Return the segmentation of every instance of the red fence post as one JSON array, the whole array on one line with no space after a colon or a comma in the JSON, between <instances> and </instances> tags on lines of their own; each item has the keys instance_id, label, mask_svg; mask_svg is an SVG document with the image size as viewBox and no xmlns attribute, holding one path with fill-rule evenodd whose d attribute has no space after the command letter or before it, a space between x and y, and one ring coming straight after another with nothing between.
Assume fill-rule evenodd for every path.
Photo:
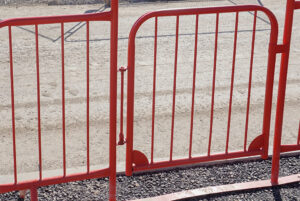
<instances>
[{"instance_id":1,"label":"red fence post","mask_svg":"<svg viewBox=\"0 0 300 201\"><path fill-rule=\"evenodd\" d=\"M277 104L275 124L274 145L273 149L272 168L271 181L274 185L278 183L279 165L281 146L282 127L285 97L286 85L288 65L289 60L290 44L292 31L293 17L295 6L295 0L288 0L287 2L286 11L284 31L283 40L283 46L285 47L285 51L282 53L280 70L279 81L278 93Z\"/></svg>"},{"instance_id":2,"label":"red fence post","mask_svg":"<svg viewBox=\"0 0 300 201\"><path fill-rule=\"evenodd\" d=\"M30 190L31 197L30 195L31 198L31 201L38 201L38 195L37 188L36 187L32 187Z\"/></svg>"},{"instance_id":3,"label":"red fence post","mask_svg":"<svg viewBox=\"0 0 300 201\"><path fill-rule=\"evenodd\" d=\"M117 71L118 71L117 67L117 63L118 33L118 0L111 0L111 10L112 14L111 25L111 39L110 43L111 47L110 54L110 96L110 126L109 124L110 130L110 140L109 163L110 173L109 182L109 200L116 200L116 145L117 147L116 140L116 131L117 109Z\"/></svg>"}]
</instances>

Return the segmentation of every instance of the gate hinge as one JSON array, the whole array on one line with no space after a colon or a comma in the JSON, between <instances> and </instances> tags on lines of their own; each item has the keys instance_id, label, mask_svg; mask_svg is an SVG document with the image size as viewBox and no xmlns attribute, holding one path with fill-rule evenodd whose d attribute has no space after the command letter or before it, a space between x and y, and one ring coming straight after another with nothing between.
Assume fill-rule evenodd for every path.
<instances>
[{"instance_id":1,"label":"gate hinge","mask_svg":"<svg viewBox=\"0 0 300 201\"><path fill-rule=\"evenodd\" d=\"M120 67L118 71L120 72L124 72L127 71L127 67L122 67L124 66Z\"/></svg>"},{"instance_id":2,"label":"gate hinge","mask_svg":"<svg viewBox=\"0 0 300 201\"><path fill-rule=\"evenodd\" d=\"M277 45L273 45L270 47L274 46L273 47L276 53L284 53L289 50L287 49L289 48L288 45L284 44L275 44Z\"/></svg>"}]
</instances>

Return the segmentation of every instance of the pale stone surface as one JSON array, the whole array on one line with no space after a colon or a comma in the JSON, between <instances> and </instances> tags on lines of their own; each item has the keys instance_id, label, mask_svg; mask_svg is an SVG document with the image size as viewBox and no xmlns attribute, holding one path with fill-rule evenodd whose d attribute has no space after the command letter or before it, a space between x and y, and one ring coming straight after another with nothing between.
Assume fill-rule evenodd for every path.
<instances>
[{"instance_id":1,"label":"pale stone surface","mask_svg":"<svg viewBox=\"0 0 300 201\"><path fill-rule=\"evenodd\" d=\"M12 27L13 36L16 124L18 172L22 173L38 171L38 158L35 49L34 26ZM61 52L60 24L39 26L39 34L41 94L42 149L44 170L62 169ZM67 23L64 28L65 32L66 104L66 122L67 168L86 166L86 23ZM90 22L90 45L90 131L91 165L108 164L109 60L109 22ZM154 152L155 161L169 157L170 143L174 64L175 18L159 18L157 72L156 110ZM197 65L193 146L193 156L207 153L210 115L215 22L215 15L199 16L198 61ZM174 136L174 157L188 156L190 126L195 16L186 16L180 18L178 63ZM150 160L152 103L153 49L154 21L150 20L143 25L138 33L136 55L135 135L134 144L135 149L143 151ZM235 14L221 14L220 19L220 26L215 103L215 112L212 145L212 152L225 152L232 58ZM253 15L246 12L240 14L235 79L229 151L243 149L246 111ZM261 18L257 22L256 41L247 147L254 138L261 134L269 33L270 25L265 22L266 16L259 12ZM13 161L11 124L8 33L6 28L1 28L0 33L0 118L0 175L13 174ZM129 32L136 19L147 12L160 9L233 5L231 1L186 1L184 2L163 2L130 4L122 3L120 7L119 30L119 53L118 66L127 66L127 49ZM300 105L299 82L300 76L298 54L299 34L293 34L288 82L283 143L295 143L298 130ZM13 6L0 6L0 19L19 17L91 13L105 10L104 4L92 5L57 6L38 5L17 7ZM263 4L274 12L279 21L279 42L282 38L285 7L285 1L264 0ZM270 138L271 147L273 141L275 109L278 81L280 56L278 55L276 68ZM125 146L118 146L118 161L125 162ZM294 33L299 32L299 15L295 15ZM246 3L258 5L257 1L249 0ZM243 1L234 1L241 4Z\"/></svg>"}]
</instances>

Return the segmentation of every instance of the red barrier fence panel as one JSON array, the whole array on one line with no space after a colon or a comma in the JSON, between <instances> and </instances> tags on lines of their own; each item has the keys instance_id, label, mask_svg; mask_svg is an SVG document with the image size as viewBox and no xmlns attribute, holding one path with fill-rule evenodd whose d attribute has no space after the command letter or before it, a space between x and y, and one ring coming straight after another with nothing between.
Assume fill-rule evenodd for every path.
<instances>
[{"instance_id":1,"label":"red barrier fence panel","mask_svg":"<svg viewBox=\"0 0 300 201\"><path fill-rule=\"evenodd\" d=\"M278 177L280 152L300 150L300 121L296 144L290 145L281 145L281 135L289 53L294 10L300 8L300 3L293 0L288 0L283 44L278 46L278 23L272 12L263 7L253 5L189 9L167 10L152 12L144 15L134 24L129 35L128 52L128 68L120 68L121 76L120 135L119 145L125 144L123 133L123 106L124 72L128 69L127 107L126 174L131 175L135 171L149 170L203 162L260 155L264 159L268 157L269 138L276 53L282 53L276 115L274 143L274 153L272 169L272 183L278 183ZM116 192L116 138L117 104L117 53L118 31L118 0L111 0L111 11L93 14L45 17L24 18L5 20L0 23L0 28L8 27L10 79L12 134L13 164L14 183L0 184L0 193L18 190L31 189L31 200L37 200L37 189L42 186L57 184L74 181L103 177L110 177L109 200L115 200ZM37 127L39 174L38 179L19 182L17 168L16 120L15 103L13 37L11 27L29 25L34 26L35 41L37 102ZM63 151L62 156L63 175L47 178L43 176L41 105L39 35L39 26L46 24L58 24L61 32L61 81L62 99L61 104L62 141ZM67 174L66 157L66 99L65 48L64 32L65 24L70 22L86 22L86 138L86 172L73 174ZM109 101L110 105L109 116L109 168L90 170L90 40L90 21L110 21L110 82ZM158 44L158 21L164 17L176 17L175 30L174 67L172 87L171 113L170 143L168 160L155 161L154 157L155 121L157 104L156 100L157 92L157 58L159 53ZM154 19L154 50L152 87L150 161L143 152L133 149L134 139L134 133L135 75L136 35L141 26L150 19ZM210 105L209 130L207 138L208 142L206 155L193 157L192 153L193 147L195 109L197 58L199 48L198 44L199 38L199 15L215 15L213 60L212 71L212 83ZM190 124L187 137L189 141L187 157L178 159L174 158L176 103L179 70L178 69L180 22L182 16L196 16L195 24L193 60ZM225 118L227 123L226 130L225 150L221 153L212 153L215 106L217 68L220 26L219 27L220 16L227 13L235 16L233 44L233 50L231 62L230 84L228 114ZM252 40L250 44L251 48L249 75L247 86L247 100L245 116L245 128L243 138L243 148L239 151L229 151L229 145L232 122L232 114L236 68L238 36L240 15L244 12L250 12L253 16ZM252 83L252 75L254 63L254 53L257 29L258 13L264 13L268 18L270 30L266 75L262 130L247 148Z\"/></svg>"},{"instance_id":2,"label":"red barrier fence panel","mask_svg":"<svg viewBox=\"0 0 300 201\"><path fill-rule=\"evenodd\" d=\"M14 183L4 184L0 184L0 193L27 189L31 189L31 200L37 200L37 188L43 186L64 183L74 181L104 177L109 177L109 200L115 200L116 192L116 140L117 82L117 53L118 31L118 0L112 0L111 5L111 10L106 12L99 13L75 15L57 16L20 18L5 20L0 23L0 28L8 27L9 42L10 76L11 102L12 128L12 136ZM37 89L37 94L38 146L39 178L35 180L19 182L17 168L16 140L15 93L14 87L13 42L12 27L25 25L32 25L36 28L34 30L35 38L35 45ZM60 26L61 38L61 79L62 100L61 104L62 108L62 119L63 165L63 175L61 176L47 178L43 177L43 162L42 155L41 108L40 72L39 51L39 25L44 25L47 24L57 24ZM86 88L87 90L85 99L86 101L86 153L87 157L86 166L86 171L82 173L71 174L67 174L66 169L66 117L65 76L65 45L64 28L65 24L71 22L86 22L86 29ZM90 98L89 90L90 86L90 75L89 71L90 67L90 21L107 21L111 22L110 27L110 93L109 134L109 161L109 167L104 169L90 170L90 121Z\"/></svg>"},{"instance_id":3,"label":"red barrier fence panel","mask_svg":"<svg viewBox=\"0 0 300 201\"><path fill-rule=\"evenodd\" d=\"M280 48L277 44L278 30L278 24L276 19L272 12L263 7L251 5L247 6L222 7L189 9L167 10L152 12L146 14L137 20L130 32L128 46L128 77L127 100L127 133L126 174L131 175L133 171L137 171L155 169L195 163L210 161L259 155L263 158L267 158L268 154L270 123L273 85L276 54L280 52ZM158 30L158 20L164 17L176 17L175 34L174 66L172 99L169 104L172 105L171 127L169 160L155 162L153 158L155 133L154 130L155 124L156 92L157 60L158 50L157 46ZM215 44L213 60L214 60L211 99L210 131L208 137L208 143L207 156L192 157L193 128L194 124L195 87L198 45L197 44L199 34L198 31L199 23L198 16L208 14L215 15L216 24L215 27ZM135 76L136 35L141 25L150 19L154 19L154 45L153 78L152 105L151 152L150 150L151 159L149 161L144 153L133 149L134 137L134 126ZM173 158L174 136L174 123L176 108L176 100L177 69L178 51L179 23L182 16L196 16L194 39L195 41L193 54L194 58L192 85L190 127L188 132L189 136L189 153L186 158L176 159ZM211 154L213 122L214 120L214 107L217 64L218 58L219 19L221 14L230 13L235 16L234 40L231 71L230 88L229 105L227 121L226 144L224 153ZM231 152L228 149L230 133L232 104L236 62L237 46L237 38L239 26L239 14L243 12L249 12L254 16L253 23L250 64L246 116L243 150ZM247 150L247 138L252 74L256 28L257 12L264 13L268 18L271 28L269 44L269 48L268 63L266 68L267 72L265 91L264 109L262 129L262 134L256 137Z\"/></svg>"},{"instance_id":4,"label":"red barrier fence panel","mask_svg":"<svg viewBox=\"0 0 300 201\"><path fill-rule=\"evenodd\" d=\"M274 139L274 144L272 164L272 173L271 180L274 184L278 183L280 153L300 150L300 141L299 143L300 135L300 120L299 122L297 139L295 139L295 144L285 145L281 145L282 131L283 119L284 111L285 97L287 81L287 74L288 70L290 49L293 24L294 10L300 9L300 1L290 0L287 1L286 12L284 30L283 41L283 45L286 50L282 55L281 60L278 91L277 103L275 124Z\"/></svg>"}]
</instances>

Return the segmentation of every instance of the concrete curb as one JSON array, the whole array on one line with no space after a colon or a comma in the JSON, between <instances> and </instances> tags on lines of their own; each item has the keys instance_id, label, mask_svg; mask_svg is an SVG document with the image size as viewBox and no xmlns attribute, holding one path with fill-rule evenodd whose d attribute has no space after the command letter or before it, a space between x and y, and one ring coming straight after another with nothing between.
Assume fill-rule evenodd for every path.
<instances>
[{"instance_id":1,"label":"concrete curb","mask_svg":"<svg viewBox=\"0 0 300 201\"><path fill-rule=\"evenodd\" d=\"M134 201L165 201L178 200L191 198L196 197L205 196L215 194L225 193L232 192L247 190L264 188L269 187L280 185L283 185L291 183L299 182L300 180L300 174L294 174L296 175L292 175L284 177L279 178L278 184L277 185L273 185L270 181L271 180L265 180L249 182L242 183L238 183L226 185L215 186L196 189L179 192L155 197L136 200Z\"/></svg>"}]
</instances>

